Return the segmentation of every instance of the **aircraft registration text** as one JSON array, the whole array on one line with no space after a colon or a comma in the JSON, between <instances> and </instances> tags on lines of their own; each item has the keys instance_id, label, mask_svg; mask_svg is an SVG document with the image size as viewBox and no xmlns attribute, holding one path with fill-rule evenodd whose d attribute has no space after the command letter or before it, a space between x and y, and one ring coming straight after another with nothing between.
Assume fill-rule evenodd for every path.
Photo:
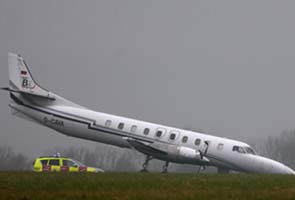
<instances>
[{"instance_id":1,"label":"aircraft registration text","mask_svg":"<svg viewBox=\"0 0 295 200\"><path fill-rule=\"evenodd\" d=\"M57 119L44 117L43 120L45 124L48 124L58 126L64 126L64 122L61 120L59 120Z\"/></svg>"}]
</instances>

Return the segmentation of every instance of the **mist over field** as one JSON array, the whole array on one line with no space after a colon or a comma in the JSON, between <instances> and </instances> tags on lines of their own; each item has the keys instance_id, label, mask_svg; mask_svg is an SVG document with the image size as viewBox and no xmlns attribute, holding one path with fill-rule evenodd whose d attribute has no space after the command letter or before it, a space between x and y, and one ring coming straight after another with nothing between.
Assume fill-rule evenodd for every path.
<instances>
[{"instance_id":1,"label":"mist over field","mask_svg":"<svg viewBox=\"0 0 295 200\"><path fill-rule=\"evenodd\" d=\"M86 165L101 168L109 172L136 172L140 170L144 161L145 157L144 155L134 150L120 148L97 143L92 149L86 146L78 146L56 147L47 149L38 156L52 156L58 152L63 156L72 158L82 162ZM290 131L283 131L278 137L270 136L262 140L249 141L248 143L254 147L258 154L268 157L281 162L294 169L295 167L295 155L289 152L295 152L295 131L288 130ZM31 170L33 161L35 158L31 156L27 156L19 152L15 152L10 146L0 146L0 170L6 171ZM186 165L171 163L169 169L170 172L199 172L199 166L191 165ZM148 170L155 172L161 172L164 161L152 160L149 165ZM201 173L216 173L216 167L208 167Z\"/></svg>"},{"instance_id":2,"label":"mist over field","mask_svg":"<svg viewBox=\"0 0 295 200\"><path fill-rule=\"evenodd\" d=\"M294 167L293 133L295 129L295 66L295 11L295 1L289 0L209 1L189 0L183 1L165 0L161 1L127 0L87 0L83 1L57 0L0 0L0 87L9 86L8 73L7 52L14 52L23 56L37 82L44 87L76 103L94 110L190 130L201 130L209 134L240 140L249 143L261 154ZM11 115L9 108L9 94L1 90L0 95L0 139L1 169L29 169L34 158L59 151L63 154L76 158L87 164L97 166L112 171L139 170L144 158L141 154L130 150L125 150L89 141L67 137L52 130ZM170 170L179 171L194 170L199 167L172 165ZM152 162L151 168L156 171L161 169L162 162Z\"/></svg>"}]
</instances>

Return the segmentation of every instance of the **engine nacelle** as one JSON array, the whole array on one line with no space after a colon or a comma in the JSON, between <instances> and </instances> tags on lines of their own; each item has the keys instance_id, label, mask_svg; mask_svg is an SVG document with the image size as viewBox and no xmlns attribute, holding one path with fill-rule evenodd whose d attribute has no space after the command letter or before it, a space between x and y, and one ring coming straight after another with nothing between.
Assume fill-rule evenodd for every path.
<instances>
[{"instance_id":1,"label":"engine nacelle","mask_svg":"<svg viewBox=\"0 0 295 200\"><path fill-rule=\"evenodd\" d=\"M176 162L188 163L205 162L209 162L209 160L206 156L202 155L200 151L192 148L170 144L159 142L158 141L151 143L147 143L131 138L126 138L126 139L132 147L139 151L143 153L151 156L155 158L166 160L170 160Z\"/></svg>"},{"instance_id":2,"label":"engine nacelle","mask_svg":"<svg viewBox=\"0 0 295 200\"><path fill-rule=\"evenodd\" d=\"M181 147L177 147L178 152L178 156L187 158L196 159L201 159L201 155L199 151L195 151L197 150L191 148L185 147L179 146Z\"/></svg>"},{"instance_id":3,"label":"engine nacelle","mask_svg":"<svg viewBox=\"0 0 295 200\"><path fill-rule=\"evenodd\" d=\"M174 145L172 144L165 144L156 142L151 145L151 146L156 149L160 150L167 153L168 154L167 156L171 158L169 159L175 159L185 161L192 161L192 162L196 161L209 162L209 159L202 155L201 156L201 152L195 149L187 147Z\"/></svg>"}]
</instances>

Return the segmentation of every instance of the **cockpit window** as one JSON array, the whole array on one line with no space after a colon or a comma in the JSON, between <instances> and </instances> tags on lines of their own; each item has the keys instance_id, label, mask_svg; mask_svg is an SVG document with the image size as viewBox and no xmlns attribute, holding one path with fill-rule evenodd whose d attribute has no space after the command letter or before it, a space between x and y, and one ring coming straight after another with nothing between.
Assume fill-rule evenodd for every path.
<instances>
[{"instance_id":1,"label":"cockpit window","mask_svg":"<svg viewBox=\"0 0 295 200\"><path fill-rule=\"evenodd\" d=\"M239 153L249 154L256 155L256 153L252 148L247 146L245 147L237 146L233 146L233 149L231 150L236 151Z\"/></svg>"},{"instance_id":2,"label":"cockpit window","mask_svg":"<svg viewBox=\"0 0 295 200\"><path fill-rule=\"evenodd\" d=\"M252 148L248 147L244 147L244 148L248 154L251 154L256 155L256 153Z\"/></svg>"},{"instance_id":3,"label":"cockpit window","mask_svg":"<svg viewBox=\"0 0 295 200\"><path fill-rule=\"evenodd\" d=\"M246 153L246 152L243 147L237 146L233 146L233 149L231 150L236 151L239 153Z\"/></svg>"}]
</instances>

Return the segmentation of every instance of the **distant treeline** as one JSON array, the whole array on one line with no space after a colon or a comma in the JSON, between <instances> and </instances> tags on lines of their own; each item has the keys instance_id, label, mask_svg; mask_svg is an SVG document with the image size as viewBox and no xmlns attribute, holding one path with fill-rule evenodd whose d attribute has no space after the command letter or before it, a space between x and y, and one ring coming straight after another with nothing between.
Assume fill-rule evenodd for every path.
<instances>
[{"instance_id":1,"label":"distant treeline","mask_svg":"<svg viewBox=\"0 0 295 200\"><path fill-rule=\"evenodd\" d=\"M273 159L281 162L293 168L294 170L295 164L295 130L288 130L284 131L283 131L279 137L269 136L265 142L264 145L264 151L266 156Z\"/></svg>"},{"instance_id":2,"label":"distant treeline","mask_svg":"<svg viewBox=\"0 0 295 200\"><path fill-rule=\"evenodd\" d=\"M128 149L123 149L98 143L95 148L79 147L74 146L66 147L57 147L47 150L39 155L42 156L47 156L52 155L58 152L63 156L75 159L87 165L101 168L107 171L139 171L145 158L144 155L136 151ZM290 130L288 131L284 131L278 136L270 136L262 140L249 142L256 150L258 154L268 157L281 162L293 168L295 167L295 130ZM30 158L21 153L15 153L11 147L7 146L0 146L0 170L30 170L32 166L33 158ZM194 172L198 171L199 166L187 165L171 164L168 171L179 172ZM161 171L163 163L162 161L151 161L149 167L150 171ZM205 172L214 172L217 170L211 167L212 168L206 168Z\"/></svg>"},{"instance_id":3,"label":"distant treeline","mask_svg":"<svg viewBox=\"0 0 295 200\"><path fill-rule=\"evenodd\" d=\"M24 155L20 153L15 153L11 147L9 146L0 146L0 170L12 170L16 171L23 170L29 170L31 161Z\"/></svg>"}]
</instances>

